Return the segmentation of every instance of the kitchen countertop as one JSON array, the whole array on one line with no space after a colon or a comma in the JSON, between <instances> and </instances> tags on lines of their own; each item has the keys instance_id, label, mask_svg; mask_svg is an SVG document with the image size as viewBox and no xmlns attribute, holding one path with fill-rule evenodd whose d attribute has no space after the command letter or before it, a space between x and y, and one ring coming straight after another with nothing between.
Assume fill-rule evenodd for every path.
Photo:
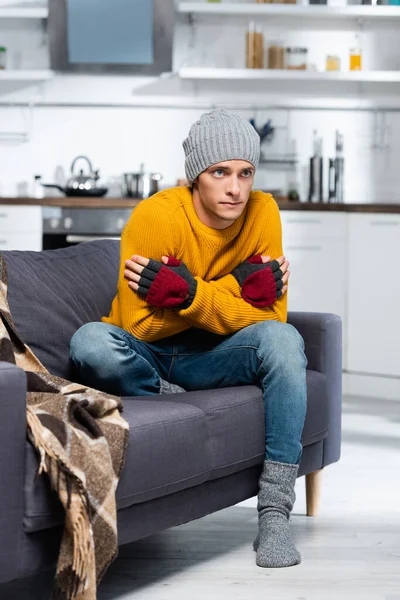
<instances>
[{"instance_id":1,"label":"kitchen countertop","mask_svg":"<svg viewBox=\"0 0 400 600\"><path fill-rule=\"evenodd\" d=\"M0 205L26 205L53 206L73 208L105 208L109 209L116 208L135 208L141 200L126 198L80 198L62 197L52 198L48 197L41 199L18 197L10 197L8 198L0 198ZM305 203L277 199L280 210L319 211L346 212L371 213L400 213L400 204L386 204L376 203L365 204Z\"/></svg>"},{"instance_id":2,"label":"kitchen countertop","mask_svg":"<svg viewBox=\"0 0 400 600\"><path fill-rule=\"evenodd\" d=\"M38 199L26 197L12 197L8 198L0 198L0 205L18 205L41 206L49 206L69 208L126 208L135 208L141 200L128 198L115 198L65 197L55 197L57 198L46 197L42 199Z\"/></svg>"}]
</instances>

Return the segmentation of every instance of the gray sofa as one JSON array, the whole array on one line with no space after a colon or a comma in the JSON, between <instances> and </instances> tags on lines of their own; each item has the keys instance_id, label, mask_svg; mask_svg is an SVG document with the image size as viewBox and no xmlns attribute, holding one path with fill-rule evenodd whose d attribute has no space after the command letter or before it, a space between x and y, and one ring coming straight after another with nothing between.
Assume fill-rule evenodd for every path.
<instances>
[{"instance_id":1,"label":"gray sofa","mask_svg":"<svg viewBox=\"0 0 400 600\"><path fill-rule=\"evenodd\" d=\"M235 504L257 494L257 482L264 456L264 422L261 390L254 386L248 386L162 396L125 398L123 415L130 423L130 442L125 466L117 492L119 537L121 545ZM72 379L68 356L69 339L83 323L97 320L108 311L116 289L119 259L118 241L104 240L53 251L35 252L4 252L9 278L9 301L16 325L25 341L53 374ZM26 374L9 363L0 363L0 583L27 576L55 563L63 520L62 509L45 476L35 477L38 463L36 454L26 438L25 402ZM341 320L332 314L292 313L288 319L305 338L307 356L308 411L303 436L304 449L299 475L312 474L339 459L341 434Z\"/></svg>"}]
</instances>

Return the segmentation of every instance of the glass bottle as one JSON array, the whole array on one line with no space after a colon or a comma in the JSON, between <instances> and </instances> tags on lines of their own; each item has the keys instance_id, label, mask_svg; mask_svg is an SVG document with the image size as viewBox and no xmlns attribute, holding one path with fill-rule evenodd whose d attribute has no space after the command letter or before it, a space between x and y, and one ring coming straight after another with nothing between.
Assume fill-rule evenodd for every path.
<instances>
[{"instance_id":1,"label":"glass bottle","mask_svg":"<svg viewBox=\"0 0 400 600\"><path fill-rule=\"evenodd\" d=\"M350 71L361 71L362 69L362 52L361 48L353 48L351 49L350 50L350 63L349 65Z\"/></svg>"},{"instance_id":2,"label":"glass bottle","mask_svg":"<svg viewBox=\"0 0 400 600\"><path fill-rule=\"evenodd\" d=\"M264 67L264 37L262 32L256 26L254 22L250 22L248 30L246 34L246 67L250 69L260 69Z\"/></svg>"}]
</instances>

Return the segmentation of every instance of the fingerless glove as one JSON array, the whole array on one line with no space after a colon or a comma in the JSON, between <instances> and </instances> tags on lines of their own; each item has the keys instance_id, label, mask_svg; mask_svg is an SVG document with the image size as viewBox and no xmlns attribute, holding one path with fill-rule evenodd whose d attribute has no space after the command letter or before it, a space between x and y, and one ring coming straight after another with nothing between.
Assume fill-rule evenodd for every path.
<instances>
[{"instance_id":1,"label":"fingerless glove","mask_svg":"<svg viewBox=\"0 0 400 600\"><path fill-rule=\"evenodd\" d=\"M242 263L231 272L236 279L241 287L242 297L248 303L256 307L268 307L273 305L276 300L282 296L282 291L283 285L282 278L283 274L278 261L274 260L263 264L261 255L256 255Z\"/></svg>"},{"instance_id":2,"label":"fingerless glove","mask_svg":"<svg viewBox=\"0 0 400 600\"><path fill-rule=\"evenodd\" d=\"M178 307L182 309L189 307L194 299L197 287L197 282L184 263L172 257L168 257L168 261L167 265L155 260L150 259L148 265L143 269L138 285L138 293L145 297L148 303L154 306L169 308Z\"/></svg>"}]
</instances>

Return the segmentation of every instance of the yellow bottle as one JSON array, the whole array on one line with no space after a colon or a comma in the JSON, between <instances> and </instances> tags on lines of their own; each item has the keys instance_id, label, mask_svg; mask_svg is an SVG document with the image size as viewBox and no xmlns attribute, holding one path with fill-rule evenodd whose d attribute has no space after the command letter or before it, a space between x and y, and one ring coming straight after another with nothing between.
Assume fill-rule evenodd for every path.
<instances>
[{"instance_id":1,"label":"yellow bottle","mask_svg":"<svg viewBox=\"0 0 400 600\"><path fill-rule=\"evenodd\" d=\"M350 71L361 71L362 69L362 52L360 48L355 48L350 50Z\"/></svg>"}]
</instances>

